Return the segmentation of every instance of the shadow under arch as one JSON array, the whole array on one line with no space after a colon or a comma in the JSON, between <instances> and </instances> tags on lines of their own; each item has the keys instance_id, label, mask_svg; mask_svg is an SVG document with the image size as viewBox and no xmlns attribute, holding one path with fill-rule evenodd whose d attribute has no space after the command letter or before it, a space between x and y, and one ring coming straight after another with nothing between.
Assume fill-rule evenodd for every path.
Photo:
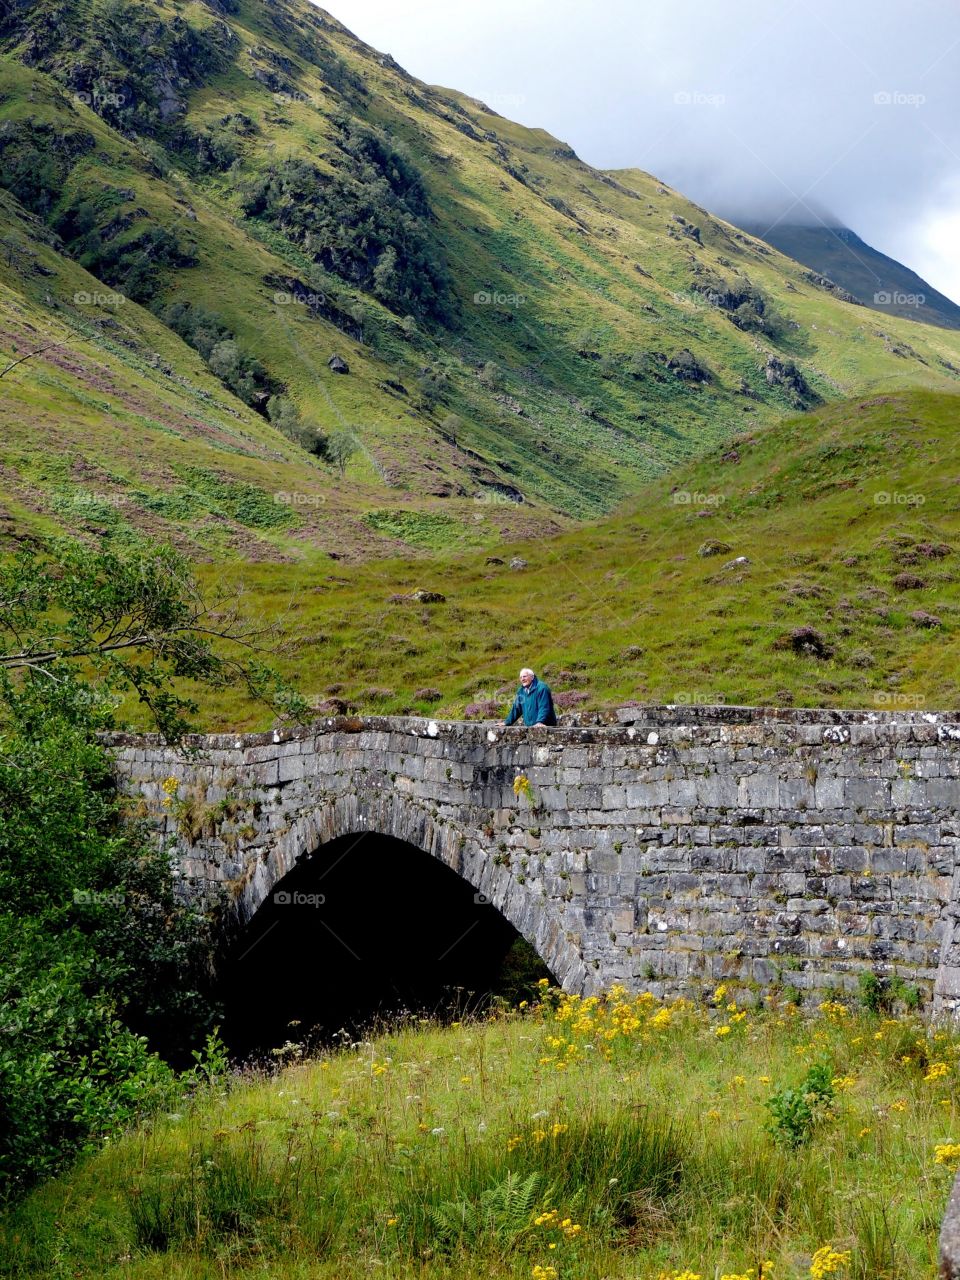
<instances>
[{"instance_id":1,"label":"shadow under arch","mask_svg":"<svg viewBox=\"0 0 960 1280\"><path fill-rule=\"evenodd\" d=\"M404 1013L433 1014L479 1010L496 994L522 999L539 976L554 977L514 927L469 880L425 850L396 837L368 831L337 836L297 860L293 868L275 882L237 932L221 966L221 994L225 1005L224 1037L235 1056L260 1056L288 1041L327 1040L343 1028L353 1034L377 1018L390 1018Z\"/></svg>"}]
</instances>

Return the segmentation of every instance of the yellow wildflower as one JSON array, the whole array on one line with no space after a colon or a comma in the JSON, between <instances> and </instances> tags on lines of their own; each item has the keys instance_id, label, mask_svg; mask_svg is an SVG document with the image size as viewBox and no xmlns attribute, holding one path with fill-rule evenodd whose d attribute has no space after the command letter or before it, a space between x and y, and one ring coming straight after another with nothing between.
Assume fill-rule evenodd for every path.
<instances>
[{"instance_id":1,"label":"yellow wildflower","mask_svg":"<svg viewBox=\"0 0 960 1280\"><path fill-rule=\"evenodd\" d=\"M550 1265L545 1266L540 1264L535 1264L532 1269L531 1275L533 1280L555 1280L558 1275L558 1271L554 1266Z\"/></svg>"},{"instance_id":2,"label":"yellow wildflower","mask_svg":"<svg viewBox=\"0 0 960 1280\"><path fill-rule=\"evenodd\" d=\"M896 1100L890 1104L890 1111L901 1112L907 1110L907 1103L903 1100Z\"/></svg>"},{"instance_id":3,"label":"yellow wildflower","mask_svg":"<svg viewBox=\"0 0 960 1280\"><path fill-rule=\"evenodd\" d=\"M715 1028L715 1034L721 1038L730 1034L732 1028L728 1025L724 1024Z\"/></svg>"},{"instance_id":4,"label":"yellow wildflower","mask_svg":"<svg viewBox=\"0 0 960 1280\"><path fill-rule=\"evenodd\" d=\"M397 1225L399 1219L395 1216L389 1217L386 1222L386 1225L391 1227Z\"/></svg>"},{"instance_id":5,"label":"yellow wildflower","mask_svg":"<svg viewBox=\"0 0 960 1280\"><path fill-rule=\"evenodd\" d=\"M939 1144L935 1146L935 1150L934 1163L951 1167L954 1167L957 1161L960 1161L960 1144L949 1143L945 1144Z\"/></svg>"},{"instance_id":6,"label":"yellow wildflower","mask_svg":"<svg viewBox=\"0 0 960 1280\"><path fill-rule=\"evenodd\" d=\"M947 1063L943 1061L936 1061L931 1064L927 1072L924 1076L924 1081L928 1083L937 1081L948 1075L950 1069Z\"/></svg>"},{"instance_id":7,"label":"yellow wildflower","mask_svg":"<svg viewBox=\"0 0 960 1280\"><path fill-rule=\"evenodd\" d=\"M822 1278L836 1273L849 1264L851 1256L850 1251L835 1251L831 1245L825 1245L816 1251L811 1259L810 1274L811 1280L822 1280Z\"/></svg>"}]
</instances>

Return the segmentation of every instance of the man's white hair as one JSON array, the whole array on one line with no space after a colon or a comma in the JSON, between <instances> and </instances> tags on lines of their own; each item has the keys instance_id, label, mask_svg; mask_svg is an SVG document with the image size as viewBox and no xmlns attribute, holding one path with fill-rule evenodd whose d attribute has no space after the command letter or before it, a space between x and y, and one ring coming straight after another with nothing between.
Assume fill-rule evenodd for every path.
<instances>
[{"instance_id":1,"label":"man's white hair","mask_svg":"<svg viewBox=\"0 0 960 1280\"><path fill-rule=\"evenodd\" d=\"M521 669L519 674L521 679L526 675L535 676L535 672L531 669L527 667Z\"/></svg>"}]
</instances>

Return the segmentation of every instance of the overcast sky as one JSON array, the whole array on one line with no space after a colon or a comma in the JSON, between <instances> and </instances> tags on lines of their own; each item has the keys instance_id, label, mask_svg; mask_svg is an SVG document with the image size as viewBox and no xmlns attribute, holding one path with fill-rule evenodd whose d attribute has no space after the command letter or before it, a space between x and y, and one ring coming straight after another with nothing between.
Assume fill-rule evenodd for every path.
<instances>
[{"instance_id":1,"label":"overcast sky","mask_svg":"<svg viewBox=\"0 0 960 1280\"><path fill-rule=\"evenodd\" d=\"M960 0L600 0L331 0L324 7L360 37L429 83L461 89L525 125L543 127L574 147L582 159L600 168L640 167L655 174L717 213L809 221L829 211L875 247L901 260L960 302Z\"/></svg>"}]
</instances>

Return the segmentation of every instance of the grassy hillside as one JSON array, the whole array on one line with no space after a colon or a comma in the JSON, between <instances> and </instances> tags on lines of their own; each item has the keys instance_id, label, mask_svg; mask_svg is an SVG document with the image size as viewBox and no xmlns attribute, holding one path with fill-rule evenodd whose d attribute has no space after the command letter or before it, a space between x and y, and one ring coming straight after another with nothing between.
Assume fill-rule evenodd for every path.
<instances>
[{"instance_id":1,"label":"grassy hillside","mask_svg":"<svg viewBox=\"0 0 960 1280\"><path fill-rule=\"evenodd\" d=\"M740 431L772 423L788 412L877 387L917 384L948 389L960 381L960 336L877 316L846 302L800 267L639 171L601 174L544 131L519 127L465 96L421 84L304 0L141 4L134 0L46 0L8 7L0 21L0 244L6 260L0 371L29 350L47 347L0 378L0 488L14 517L80 524L91 494L108 494L90 525L115 508L129 524L185 540L207 555L226 549L273 561L321 548L350 558L487 544L600 516L656 476ZM263 491L244 500L210 495L240 483ZM50 439L73 481L48 473Z\"/></svg>"},{"instance_id":2,"label":"grassy hillside","mask_svg":"<svg viewBox=\"0 0 960 1280\"><path fill-rule=\"evenodd\" d=\"M301 642L285 668L322 707L448 715L499 714L525 662L544 673L567 708L585 710L628 699L865 707L956 707L960 698L960 498L960 397L905 391L826 408L735 439L698 462L650 485L616 517L552 537L511 543L495 551L369 562L339 573L326 558L308 557L278 575L269 565L220 566L217 581L235 575L269 616L286 616ZM233 695L204 705L209 724L259 725L258 712ZM441 603L422 604L409 597L419 588L445 596Z\"/></svg>"},{"instance_id":3,"label":"grassy hillside","mask_svg":"<svg viewBox=\"0 0 960 1280\"><path fill-rule=\"evenodd\" d=\"M942 1029L931 1036L915 1018L867 1015L829 1001L812 1019L772 994L764 1006L742 1005L721 985L698 1005L683 1000L662 1007L650 996L585 1000L548 994L545 1010L443 1029L415 1025L318 1060L297 1062L272 1077L218 1083L208 1092L122 1138L0 1220L0 1274L11 1277L196 1280L282 1275L289 1280L331 1280L364 1275L470 1280L479 1275L526 1280L808 1280L926 1280L935 1274L936 1237L958 1157L957 1037Z\"/></svg>"}]
</instances>

